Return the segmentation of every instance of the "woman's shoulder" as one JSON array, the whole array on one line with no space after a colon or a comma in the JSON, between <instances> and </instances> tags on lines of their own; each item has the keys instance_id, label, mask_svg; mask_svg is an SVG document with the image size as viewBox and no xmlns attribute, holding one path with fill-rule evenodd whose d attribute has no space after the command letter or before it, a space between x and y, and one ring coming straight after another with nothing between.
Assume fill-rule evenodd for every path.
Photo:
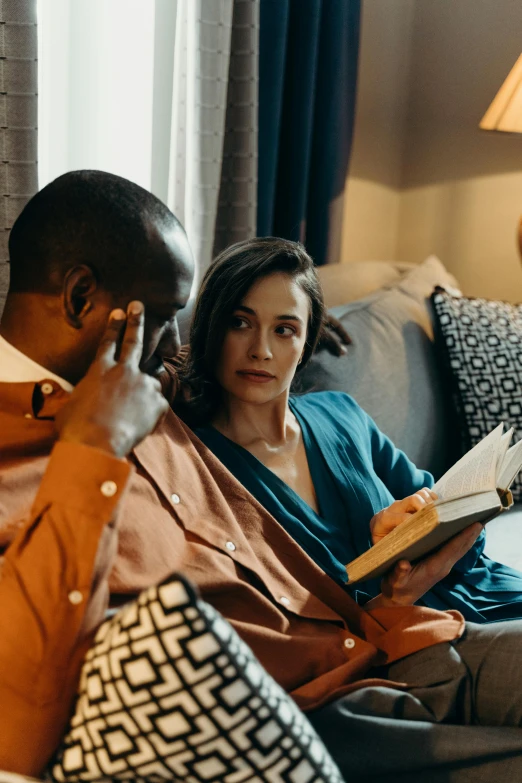
<instances>
[{"instance_id":1,"label":"woman's shoulder","mask_svg":"<svg viewBox=\"0 0 522 783\"><path fill-rule=\"evenodd\" d=\"M313 413L322 414L328 417L337 417L340 415L348 415L352 417L364 418L365 414L357 402L349 395L343 392L331 391L323 391L319 392L312 392L301 395L296 395L291 397L291 405L301 413Z\"/></svg>"}]
</instances>

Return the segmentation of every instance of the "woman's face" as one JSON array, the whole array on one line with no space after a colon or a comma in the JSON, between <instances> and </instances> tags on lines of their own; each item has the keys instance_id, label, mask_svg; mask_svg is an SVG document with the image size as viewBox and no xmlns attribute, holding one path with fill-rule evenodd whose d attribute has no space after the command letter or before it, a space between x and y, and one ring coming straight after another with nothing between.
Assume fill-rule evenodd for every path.
<instances>
[{"instance_id":1,"label":"woman's face","mask_svg":"<svg viewBox=\"0 0 522 783\"><path fill-rule=\"evenodd\" d=\"M310 307L309 299L298 284L285 273L274 273L257 281L234 311L225 335L220 358L216 370L216 378L228 395L241 401L261 404L277 398L289 388L305 347Z\"/></svg>"}]
</instances>

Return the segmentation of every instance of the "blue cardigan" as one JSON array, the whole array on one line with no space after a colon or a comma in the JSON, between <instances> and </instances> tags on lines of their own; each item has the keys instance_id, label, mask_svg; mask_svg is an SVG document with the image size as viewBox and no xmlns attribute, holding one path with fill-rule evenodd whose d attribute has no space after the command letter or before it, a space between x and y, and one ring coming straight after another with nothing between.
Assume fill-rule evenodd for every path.
<instances>
[{"instance_id":1,"label":"blue cardigan","mask_svg":"<svg viewBox=\"0 0 522 783\"><path fill-rule=\"evenodd\" d=\"M374 514L394 501L412 494L422 487L434 485L431 474L418 469L377 427L373 421L350 396L337 392L318 392L290 398L290 406L299 421L320 511L319 515L288 486L249 452L231 441L211 427L197 428L196 434L302 547L315 562L337 582L346 583L345 565L371 546L369 523ZM468 621L482 623L522 617L522 573L495 562L484 555L485 531L471 549L454 567L451 573L422 598L422 603L436 609L454 608L460 610ZM361 604L380 592L380 580L370 580L348 589Z\"/></svg>"}]
</instances>

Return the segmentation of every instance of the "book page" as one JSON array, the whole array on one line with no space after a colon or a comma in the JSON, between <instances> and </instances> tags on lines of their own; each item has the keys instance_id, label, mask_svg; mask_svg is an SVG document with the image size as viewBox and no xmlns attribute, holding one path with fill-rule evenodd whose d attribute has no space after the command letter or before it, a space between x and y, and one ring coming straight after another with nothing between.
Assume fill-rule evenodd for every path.
<instances>
[{"instance_id":1,"label":"book page","mask_svg":"<svg viewBox=\"0 0 522 783\"><path fill-rule=\"evenodd\" d=\"M497 487L503 490L507 490L522 467L522 439L509 449L505 455L501 469L497 479Z\"/></svg>"},{"instance_id":2,"label":"book page","mask_svg":"<svg viewBox=\"0 0 522 783\"><path fill-rule=\"evenodd\" d=\"M504 425L502 423L491 432L464 456L434 485L433 489L438 495L441 500L484 491L496 489L496 481L498 450L500 445Z\"/></svg>"},{"instance_id":3,"label":"book page","mask_svg":"<svg viewBox=\"0 0 522 783\"><path fill-rule=\"evenodd\" d=\"M511 427L507 432L503 434L500 440L498 451L496 470L497 482L497 487L500 486L498 483L499 478L506 454L508 450L514 431Z\"/></svg>"}]
</instances>

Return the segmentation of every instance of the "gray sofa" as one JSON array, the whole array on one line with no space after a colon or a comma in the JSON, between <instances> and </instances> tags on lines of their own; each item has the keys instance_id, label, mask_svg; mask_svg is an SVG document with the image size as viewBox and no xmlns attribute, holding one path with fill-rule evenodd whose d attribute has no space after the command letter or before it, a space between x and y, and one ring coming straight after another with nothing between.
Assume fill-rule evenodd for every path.
<instances>
[{"instance_id":1,"label":"gray sofa","mask_svg":"<svg viewBox=\"0 0 522 783\"><path fill-rule=\"evenodd\" d=\"M320 271L327 305L345 327L352 339L346 355L338 358L323 351L316 355L299 380L299 391L339 390L351 394L374 419L381 429L419 466L430 471L438 478L457 459L458 453L449 395L436 355L433 338L433 324L429 297L436 285L457 289L459 284L433 255L417 266L390 262L365 262L324 267ZM522 570L522 505L488 523L486 552L495 559ZM189 307L179 320L183 342L188 337Z\"/></svg>"}]
</instances>

